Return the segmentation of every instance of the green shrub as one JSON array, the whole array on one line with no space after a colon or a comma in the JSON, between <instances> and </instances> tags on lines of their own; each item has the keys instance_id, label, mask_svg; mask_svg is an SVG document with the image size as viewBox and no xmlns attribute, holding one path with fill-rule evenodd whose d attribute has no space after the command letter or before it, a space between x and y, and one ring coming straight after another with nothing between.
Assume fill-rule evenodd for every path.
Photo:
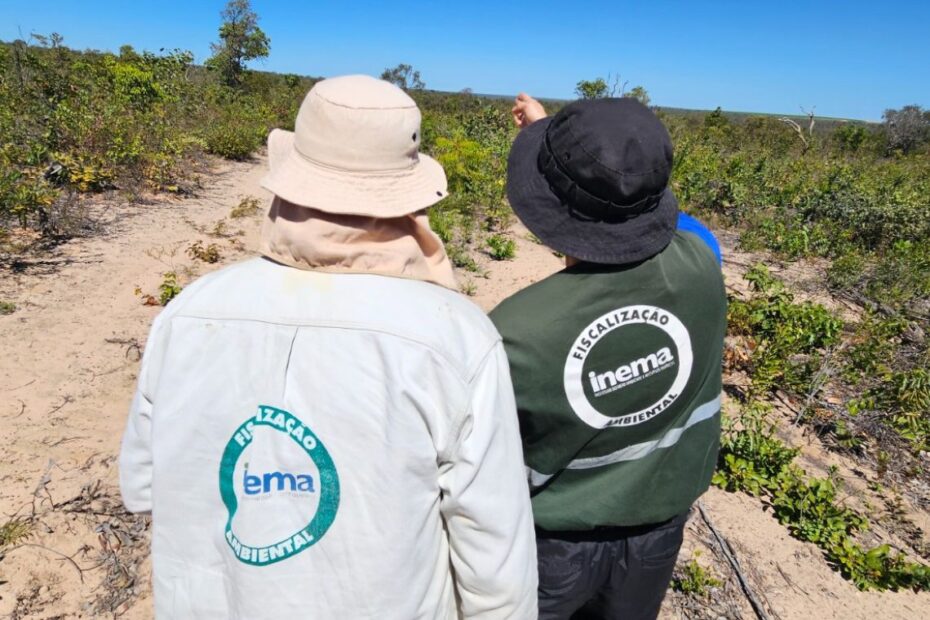
<instances>
[{"instance_id":1,"label":"green shrub","mask_svg":"<svg viewBox=\"0 0 930 620\"><path fill-rule=\"evenodd\" d=\"M778 478L798 454L800 450L786 446L774 434L774 425L766 421L765 416L770 408L760 403L754 402L744 408L739 419L740 427L736 427L732 419L725 419L721 450L721 457L717 471L714 475L714 484L728 491L743 491L755 496L773 486Z\"/></svg>"},{"instance_id":2,"label":"green shrub","mask_svg":"<svg viewBox=\"0 0 930 620\"><path fill-rule=\"evenodd\" d=\"M679 575L674 578L671 585L674 590L687 594L702 597L707 597L711 588L721 587L722 583L713 573L711 570L700 565L697 560L701 552L697 550L693 552L691 560L683 566Z\"/></svg>"},{"instance_id":3,"label":"green shrub","mask_svg":"<svg viewBox=\"0 0 930 620\"><path fill-rule=\"evenodd\" d=\"M901 240L894 243L891 248L873 262L866 281L863 286L865 295L876 301L896 307L902 307L916 301L927 299L930 295L930 243Z\"/></svg>"},{"instance_id":4,"label":"green shrub","mask_svg":"<svg viewBox=\"0 0 930 620\"><path fill-rule=\"evenodd\" d=\"M218 246L214 243L204 246L203 242L199 240L190 245L187 249L187 253L190 258L202 261L211 264L217 263L222 259L222 255Z\"/></svg>"},{"instance_id":5,"label":"green shrub","mask_svg":"<svg viewBox=\"0 0 930 620\"><path fill-rule=\"evenodd\" d=\"M856 153L867 143L870 134L867 128L861 124L843 124L834 131L833 138L841 150L852 153Z\"/></svg>"},{"instance_id":6,"label":"green shrub","mask_svg":"<svg viewBox=\"0 0 930 620\"><path fill-rule=\"evenodd\" d=\"M428 216L431 229L435 232L442 242L446 244L450 243L455 237L455 230L459 219L454 212L444 209L438 205L431 208L428 212Z\"/></svg>"},{"instance_id":7,"label":"green shrub","mask_svg":"<svg viewBox=\"0 0 930 620\"><path fill-rule=\"evenodd\" d=\"M454 266L465 269L466 271L478 273L480 268L475 260L469 253L467 249L458 243L453 243L446 246L446 250L449 257Z\"/></svg>"},{"instance_id":8,"label":"green shrub","mask_svg":"<svg viewBox=\"0 0 930 620\"><path fill-rule=\"evenodd\" d=\"M846 537L841 543L833 545L827 550L827 558L841 573L846 578L851 580L861 590L893 590L908 589L916 591L926 591L930 586L930 568L922 564L909 562L903 554L892 554L889 545L885 544L866 550Z\"/></svg>"},{"instance_id":9,"label":"green shrub","mask_svg":"<svg viewBox=\"0 0 930 620\"><path fill-rule=\"evenodd\" d=\"M263 126L253 123L240 123L236 117L232 116L218 121L206 128L203 132L204 144L207 152L230 160L244 160L249 158L254 152L260 148L264 140L266 132Z\"/></svg>"},{"instance_id":10,"label":"green shrub","mask_svg":"<svg viewBox=\"0 0 930 620\"><path fill-rule=\"evenodd\" d=\"M744 277L749 281L754 294L747 300L731 298L728 315L730 333L747 337L751 343L752 351L748 369L752 378L752 387L756 394L778 387L806 394L811 387L810 382L819 365L824 349L835 344L839 338L844 323L821 305L810 302L794 303L794 297L781 282L774 278L763 265L756 265Z\"/></svg>"},{"instance_id":11,"label":"green shrub","mask_svg":"<svg viewBox=\"0 0 930 620\"><path fill-rule=\"evenodd\" d=\"M245 71L237 89L220 85L216 76L192 64L193 54L178 50L158 54L138 53L125 45L118 54L73 51L61 45L61 37L31 36L36 46L20 41L10 44L0 43L0 134L5 137L0 149L0 227L12 221L22 226L32 226L50 234L63 234L54 224L70 219L52 216L69 207L72 193L118 189L132 196L147 190L185 192L192 184L199 154L207 152L234 159L244 159L260 148L270 127L292 127L298 104L313 80Z\"/></svg>"},{"instance_id":12,"label":"green shrub","mask_svg":"<svg viewBox=\"0 0 930 620\"><path fill-rule=\"evenodd\" d=\"M32 534L32 524L29 520L22 518L13 518L0 526L0 553L7 547L13 545L31 536Z\"/></svg>"},{"instance_id":13,"label":"green shrub","mask_svg":"<svg viewBox=\"0 0 930 620\"><path fill-rule=\"evenodd\" d=\"M853 288L856 284L860 282L866 268L867 260L865 256L860 252L854 250L846 253L834 260L828 270L827 275L829 284L833 289L842 290L847 290Z\"/></svg>"},{"instance_id":14,"label":"green shrub","mask_svg":"<svg viewBox=\"0 0 930 620\"><path fill-rule=\"evenodd\" d=\"M495 260L509 260L514 258L516 253L516 246L515 241L500 234L496 234L488 237L486 241L490 249L490 256Z\"/></svg>"},{"instance_id":15,"label":"green shrub","mask_svg":"<svg viewBox=\"0 0 930 620\"><path fill-rule=\"evenodd\" d=\"M865 410L876 410L882 413L881 419L902 437L910 442L915 451L927 450L930 445L930 370L926 367L916 367L906 370L885 370L876 385L865 391L862 396L850 402L850 409L855 413Z\"/></svg>"},{"instance_id":16,"label":"green shrub","mask_svg":"<svg viewBox=\"0 0 930 620\"><path fill-rule=\"evenodd\" d=\"M179 283L177 274L174 271L163 274L163 279L159 286L159 303L164 307L181 292L183 288Z\"/></svg>"},{"instance_id":17,"label":"green shrub","mask_svg":"<svg viewBox=\"0 0 930 620\"><path fill-rule=\"evenodd\" d=\"M841 505L837 500L837 487L833 480L826 478L806 478L800 469L787 469L782 472L774 485L770 488L771 496L770 500L774 514L781 523L786 525L796 538L821 545L835 545L846 539L848 535L864 529L868 527L868 521L854 511Z\"/></svg>"},{"instance_id":18,"label":"green shrub","mask_svg":"<svg viewBox=\"0 0 930 620\"><path fill-rule=\"evenodd\" d=\"M889 372L894 360L895 353L900 345L900 337L910 322L899 316L886 317L873 313L866 315L857 326L845 349L843 372L845 379L850 382L860 382L866 377L878 377Z\"/></svg>"},{"instance_id":19,"label":"green shrub","mask_svg":"<svg viewBox=\"0 0 930 620\"><path fill-rule=\"evenodd\" d=\"M238 205L231 210L230 217L234 219L240 219L258 214L261 210L260 200L253 196L246 196L241 199Z\"/></svg>"},{"instance_id":20,"label":"green shrub","mask_svg":"<svg viewBox=\"0 0 930 620\"><path fill-rule=\"evenodd\" d=\"M466 109L457 109L451 112L433 109L424 110L423 146L443 165L448 179L450 197L440 203L442 211L455 211L461 216L456 225L465 229L477 227L492 231L505 230L511 219L512 213L505 199L506 160L513 134L512 122L502 110L491 106L475 107L464 103ZM470 100L452 99L453 102Z\"/></svg>"},{"instance_id":21,"label":"green shrub","mask_svg":"<svg viewBox=\"0 0 930 620\"><path fill-rule=\"evenodd\" d=\"M817 223L809 223L798 217L788 220L771 217L760 217L753 226L745 229L740 236L740 245L744 250L755 251L766 249L772 250L788 258L793 259L810 256L829 256L836 246L836 240L825 225Z\"/></svg>"},{"instance_id":22,"label":"green shrub","mask_svg":"<svg viewBox=\"0 0 930 620\"><path fill-rule=\"evenodd\" d=\"M854 534L869 528L868 519L838 501L838 485L833 478L814 478L792 463L797 451L784 445L772 432L774 427L765 421L766 406L751 402L743 410L738 420L725 422L717 469L713 479L714 484L729 491L743 490L754 495L761 495L772 508L777 519L787 527L793 537L819 545L829 563L860 589L894 590L905 588L921 591L930 590L930 567L908 561L903 554L892 554L886 544L867 550L855 541Z\"/></svg>"}]
</instances>

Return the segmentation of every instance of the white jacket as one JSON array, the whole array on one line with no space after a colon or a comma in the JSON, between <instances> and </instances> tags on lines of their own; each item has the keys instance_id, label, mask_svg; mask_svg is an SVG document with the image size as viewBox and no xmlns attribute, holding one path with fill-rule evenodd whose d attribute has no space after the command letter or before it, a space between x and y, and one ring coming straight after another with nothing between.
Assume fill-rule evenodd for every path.
<instances>
[{"instance_id":1,"label":"white jacket","mask_svg":"<svg viewBox=\"0 0 930 620\"><path fill-rule=\"evenodd\" d=\"M373 275L320 273L287 267L256 258L210 274L188 287L156 320L148 340L120 456L120 484L129 511L153 511L152 553L155 606L157 618L379 618L535 618L537 581L534 532L509 371L498 333L480 310L458 294L425 282Z\"/></svg>"}]
</instances>

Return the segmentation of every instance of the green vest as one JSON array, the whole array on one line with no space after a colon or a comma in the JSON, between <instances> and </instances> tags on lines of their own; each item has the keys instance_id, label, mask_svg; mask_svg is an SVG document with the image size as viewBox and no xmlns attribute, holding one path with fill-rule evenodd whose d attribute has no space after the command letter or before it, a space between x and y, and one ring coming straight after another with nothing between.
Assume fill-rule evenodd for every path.
<instances>
[{"instance_id":1,"label":"green vest","mask_svg":"<svg viewBox=\"0 0 930 620\"><path fill-rule=\"evenodd\" d=\"M684 512L708 488L719 448L722 349L726 328L726 297L722 275L713 253L696 235L679 232L661 253L641 263L620 266L583 263L557 273L521 291L501 303L490 315L504 341L511 367L536 525L552 531L585 530L600 526L626 526L658 523Z\"/></svg>"}]
</instances>

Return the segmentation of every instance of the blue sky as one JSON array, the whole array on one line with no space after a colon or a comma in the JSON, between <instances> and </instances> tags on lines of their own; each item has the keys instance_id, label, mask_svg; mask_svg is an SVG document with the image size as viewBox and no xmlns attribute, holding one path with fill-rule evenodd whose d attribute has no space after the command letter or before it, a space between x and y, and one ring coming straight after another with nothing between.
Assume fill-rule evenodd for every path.
<instances>
[{"instance_id":1,"label":"blue sky","mask_svg":"<svg viewBox=\"0 0 930 620\"><path fill-rule=\"evenodd\" d=\"M577 80L618 73L632 85L642 84L658 106L782 113L799 113L799 106L815 107L818 115L878 120L883 110L913 103L930 106L930 1L763 2L625 1L508 2L477 0L462 2L293 2L252 0L272 44L270 58L252 65L267 70L326 76L350 73L376 74L403 61L420 70L428 88L453 91L468 87L479 93L514 94L522 90L541 97L570 98ZM139 49L191 49L199 63L209 55L209 43L216 39L223 0L100 1L82 2L0 0L0 39L8 41L32 33L60 32L71 47L116 50L125 42Z\"/></svg>"}]
</instances>

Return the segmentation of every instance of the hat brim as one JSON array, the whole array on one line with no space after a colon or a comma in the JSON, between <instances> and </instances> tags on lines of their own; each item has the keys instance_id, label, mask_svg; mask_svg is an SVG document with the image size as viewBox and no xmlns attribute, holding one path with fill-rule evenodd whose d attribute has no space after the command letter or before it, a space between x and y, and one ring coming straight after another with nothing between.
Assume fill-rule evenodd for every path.
<instances>
[{"instance_id":1,"label":"hat brim","mask_svg":"<svg viewBox=\"0 0 930 620\"><path fill-rule=\"evenodd\" d=\"M416 164L407 169L394 171L362 172L340 170L323 166L304 157L294 148L294 132L274 129L268 137L269 171L260 184L277 196L291 203L330 213L385 218L398 217L419 211L434 204L447 196L447 181L441 165L429 156L420 153Z\"/></svg>"},{"instance_id":2,"label":"hat brim","mask_svg":"<svg viewBox=\"0 0 930 620\"><path fill-rule=\"evenodd\" d=\"M551 117L535 122L521 131L512 146L508 161L507 194L511 206L524 225L547 246L564 254L583 261L604 264L626 264L642 261L658 253L669 244L675 233L678 214L678 203L670 189L666 189L655 209L621 222L605 222L579 219L552 190L537 164L539 151L542 146Z\"/></svg>"}]
</instances>

